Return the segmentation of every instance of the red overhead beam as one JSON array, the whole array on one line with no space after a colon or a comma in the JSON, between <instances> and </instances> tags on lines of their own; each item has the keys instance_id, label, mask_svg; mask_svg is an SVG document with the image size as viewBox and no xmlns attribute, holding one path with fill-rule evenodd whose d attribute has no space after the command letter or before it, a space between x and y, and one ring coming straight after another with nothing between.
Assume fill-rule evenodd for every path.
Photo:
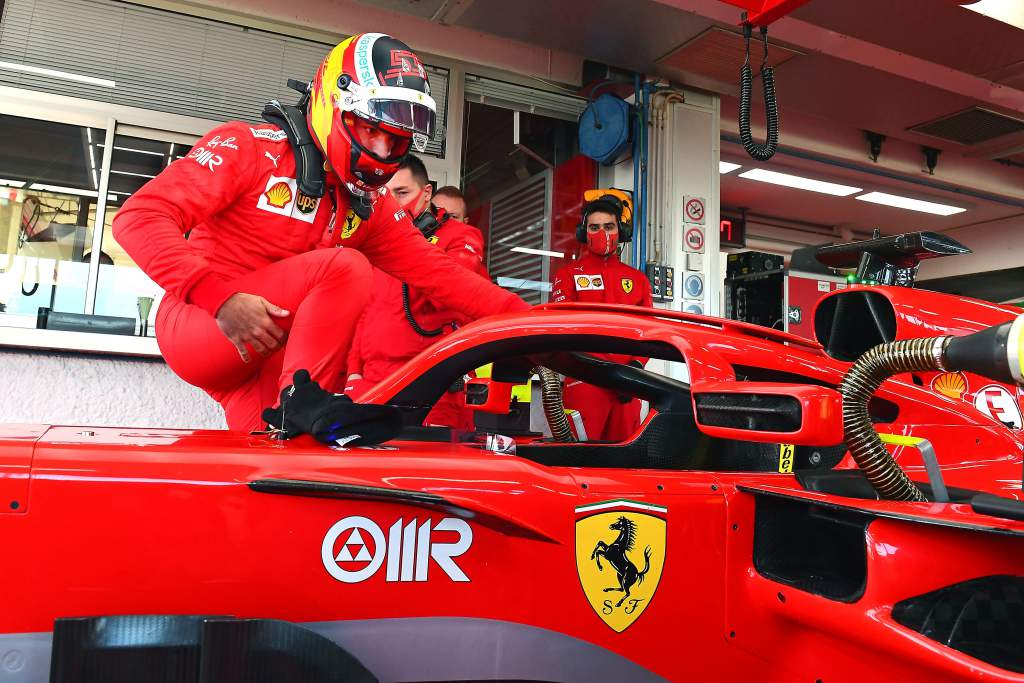
<instances>
[{"instance_id":1,"label":"red overhead beam","mask_svg":"<svg viewBox=\"0 0 1024 683\"><path fill-rule=\"evenodd\" d=\"M782 17L806 3L809 0L721 0L727 3L740 8L748 14L745 23L755 26L765 26Z\"/></svg>"}]
</instances>

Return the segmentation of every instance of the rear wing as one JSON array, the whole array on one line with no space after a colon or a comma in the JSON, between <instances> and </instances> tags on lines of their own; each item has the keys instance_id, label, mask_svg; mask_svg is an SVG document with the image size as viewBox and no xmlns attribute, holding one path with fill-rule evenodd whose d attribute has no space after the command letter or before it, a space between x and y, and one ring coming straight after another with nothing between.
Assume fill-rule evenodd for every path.
<instances>
[{"instance_id":1,"label":"rear wing","mask_svg":"<svg viewBox=\"0 0 1024 683\"><path fill-rule=\"evenodd\" d=\"M849 269L856 268L856 280L861 283L891 285L913 287L919 262L926 259L971 253L970 249L950 237L934 232L912 232L889 237L877 237L868 240L818 247L815 254L818 261L832 268Z\"/></svg>"}]
</instances>

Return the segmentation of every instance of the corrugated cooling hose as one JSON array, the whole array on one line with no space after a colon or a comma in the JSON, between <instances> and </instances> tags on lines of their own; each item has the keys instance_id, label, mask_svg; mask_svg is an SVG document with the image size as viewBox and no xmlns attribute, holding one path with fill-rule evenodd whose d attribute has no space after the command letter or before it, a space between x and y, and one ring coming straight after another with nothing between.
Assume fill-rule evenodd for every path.
<instances>
[{"instance_id":1,"label":"corrugated cooling hose","mask_svg":"<svg viewBox=\"0 0 1024 683\"><path fill-rule=\"evenodd\" d=\"M882 498L894 500L925 502L926 497L895 461L881 441L871 421L868 410L868 402L881 383L894 374L913 371L946 371L943 355L950 336L899 341L878 345L862 355L845 375L839 387L843 402L844 437L852 457Z\"/></svg>"},{"instance_id":2,"label":"corrugated cooling hose","mask_svg":"<svg viewBox=\"0 0 1024 683\"><path fill-rule=\"evenodd\" d=\"M543 366L537 366L532 370L539 375L541 383L542 401L546 419L551 429L553 440L561 442L573 442L577 440L572 431L567 417L565 413L562 392L562 384L558 373Z\"/></svg>"},{"instance_id":3,"label":"corrugated cooling hose","mask_svg":"<svg viewBox=\"0 0 1024 683\"><path fill-rule=\"evenodd\" d=\"M768 63L767 27L762 26L760 30L764 44L764 55L760 70L763 85L766 115L767 132L765 145L755 142L752 137L750 121L752 86L753 78L749 58L751 27L745 24L744 31L746 46L746 57L741 69L741 81L739 111L739 131L742 144L751 158L761 161L767 161L773 157L777 149L779 130L778 112L773 69Z\"/></svg>"}]
</instances>

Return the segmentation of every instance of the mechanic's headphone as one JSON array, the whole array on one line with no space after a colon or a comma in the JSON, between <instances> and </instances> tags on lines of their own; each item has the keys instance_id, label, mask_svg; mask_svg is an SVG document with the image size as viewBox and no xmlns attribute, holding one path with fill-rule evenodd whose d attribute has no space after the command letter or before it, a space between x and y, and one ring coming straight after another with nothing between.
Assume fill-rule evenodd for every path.
<instances>
[{"instance_id":1,"label":"mechanic's headphone","mask_svg":"<svg viewBox=\"0 0 1024 683\"><path fill-rule=\"evenodd\" d=\"M631 242L633 234L632 213L632 201L627 193L621 190L611 189L607 190L589 190L584 193L585 203L583 207L580 221L576 229L576 240L581 243L587 243L587 220L592 213L599 212L610 213L616 217L618 225L618 239L619 243Z\"/></svg>"},{"instance_id":2,"label":"mechanic's headphone","mask_svg":"<svg viewBox=\"0 0 1024 683\"><path fill-rule=\"evenodd\" d=\"M444 225L449 220L450 216L446 211L439 220L434 214L431 205L412 221L415 227L417 227L426 239L430 239L438 229Z\"/></svg>"}]
</instances>

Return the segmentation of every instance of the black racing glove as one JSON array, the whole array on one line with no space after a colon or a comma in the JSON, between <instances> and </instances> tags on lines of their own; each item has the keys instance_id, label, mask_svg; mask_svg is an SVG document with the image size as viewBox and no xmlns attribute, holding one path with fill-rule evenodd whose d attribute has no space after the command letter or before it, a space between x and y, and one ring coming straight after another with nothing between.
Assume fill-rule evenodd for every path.
<instances>
[{"instance_id":1,"label":"black racing glove","mask_svg":"<svg viewBox=\"0 0 1024 683\"><path fill-rule=\"evenodd\" d=\"M393 438L400 432L402 425L401 411L396 406L355 403L345 395L333 394L325 390L316 382L312 380L308 371L300 370L293 375L293 384L281 391L279 407L264 409L262 418L273 427L282 431L286 439L303 433L308 434L325 443L357 446L378 444Z\"/></svg>"}]
</instances>

